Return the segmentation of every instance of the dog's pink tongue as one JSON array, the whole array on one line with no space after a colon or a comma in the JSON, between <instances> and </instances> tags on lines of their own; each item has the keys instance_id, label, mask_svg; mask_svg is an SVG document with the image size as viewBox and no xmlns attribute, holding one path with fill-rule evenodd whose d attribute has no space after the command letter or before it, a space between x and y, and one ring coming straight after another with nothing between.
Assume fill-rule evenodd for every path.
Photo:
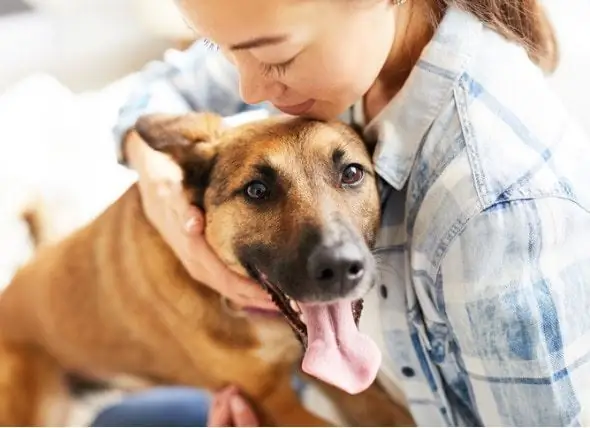
<instances>
[{"instance_id":1,"label":"dog's pink tongue","mask_svg":"<svg viewBox=\"0 0 590 428\"><path fill-rule=\"evenodd\" d=\"M381 362L381 354L376 344L367 336L359 332L354 320L350 302L339 302L330 304L299 304L302 311L308 334L308 346L301 366L304 372L339 388L351 394L359 393L369 387L375 379Z\"/></svg>"}]
</instances>

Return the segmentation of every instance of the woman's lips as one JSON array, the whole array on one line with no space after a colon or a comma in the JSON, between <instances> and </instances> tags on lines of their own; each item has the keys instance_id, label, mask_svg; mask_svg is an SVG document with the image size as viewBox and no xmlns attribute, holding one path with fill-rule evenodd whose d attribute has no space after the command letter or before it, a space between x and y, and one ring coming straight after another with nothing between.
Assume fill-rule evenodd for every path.
<instances>
[{"instance_id":1,"label":"woman's lips","mask_svg":"<svg viewBox=\"0 0 590 428\"><path fill-rule=\"evenodd\" d=\"M299 104L288 106L280 106L274 105L277 109L286 114L297 116L306 113L315 104L315 100L311 99Z\"/></svg>"}]
</instances>

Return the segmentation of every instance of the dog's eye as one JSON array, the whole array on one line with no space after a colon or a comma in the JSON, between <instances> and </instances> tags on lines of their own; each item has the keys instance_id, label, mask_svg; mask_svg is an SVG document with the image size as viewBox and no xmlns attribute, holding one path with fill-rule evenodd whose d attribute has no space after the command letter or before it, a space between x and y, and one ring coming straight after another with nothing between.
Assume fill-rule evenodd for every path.
<instances>
[{"instance_id":1,"label":"dog's eye","mask_svg":"<svg viewBox=\"0 0 590 428\"><path fill-rule=\"evenodd\" d=\"M364 171L361 165L355 164L349 164L343 171L341 177L341 181L342 185L348 187L358 185L363 180L364 176Z\"/></svg>"},{"instance_id":2,"label":"dog's eye","mask_svg":"<svg viewBox=\"0 0 590 428\"><path fill-rule=\"evenodd\" d=\"M269 190L267 186L263 183L259 181L253 181L246 186L245 191L246 196L251 199L258 200L266 199L269 194Z\"/></svg>"}]
</instances>

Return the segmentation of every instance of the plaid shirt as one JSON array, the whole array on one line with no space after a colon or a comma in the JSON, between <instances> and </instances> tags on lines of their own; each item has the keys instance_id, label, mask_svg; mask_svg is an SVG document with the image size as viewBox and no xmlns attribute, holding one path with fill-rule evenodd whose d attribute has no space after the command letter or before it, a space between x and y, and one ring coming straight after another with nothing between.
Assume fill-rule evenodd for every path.
<instances>
[{"instance_id":1,"label":"plaid shirt","mask_svg":"<svg viewBox=\"0 0 590 428\"><path fill-rule=\"evenodd\" d=\"M374 302L364 311L378 314L381 331L370 331L384 351L383 371L395 377L418 426L537 425L566 426L590 424L590 144L547 85L542 73L531 63L523 49L505 40L464 12L450 8L399 95L365 128L366 136L377 140L374 162L381 179L383 221L376 252L381 279L367 300ZM165 62L152 63L140 75L142 83L122 111L115 133L119 138L143 111L179 111L207 109L227 115L261 106L247 106L239 100L236 74L227 61L198 43L189 52L172 54Z\"/></svg>"}]
</instances>

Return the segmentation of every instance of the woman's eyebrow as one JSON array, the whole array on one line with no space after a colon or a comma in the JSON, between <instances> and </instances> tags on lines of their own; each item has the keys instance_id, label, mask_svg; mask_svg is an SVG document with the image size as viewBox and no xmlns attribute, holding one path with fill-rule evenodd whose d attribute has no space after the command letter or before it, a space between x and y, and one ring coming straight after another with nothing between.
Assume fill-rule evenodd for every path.
<instances>
[{"instance_id":1,"label":"woman's eyebrow","mask_svg":"<svg viewBox=\"0 0 590 428\"><path fill-rule=\"evenodd\" d=\"M230 46L230 50L243 50L257 48L270 45L273 45L285 42L289 37L286 35L276 35L272 36L259 37L236 44Z\"/></svg>"}]
</instances>

